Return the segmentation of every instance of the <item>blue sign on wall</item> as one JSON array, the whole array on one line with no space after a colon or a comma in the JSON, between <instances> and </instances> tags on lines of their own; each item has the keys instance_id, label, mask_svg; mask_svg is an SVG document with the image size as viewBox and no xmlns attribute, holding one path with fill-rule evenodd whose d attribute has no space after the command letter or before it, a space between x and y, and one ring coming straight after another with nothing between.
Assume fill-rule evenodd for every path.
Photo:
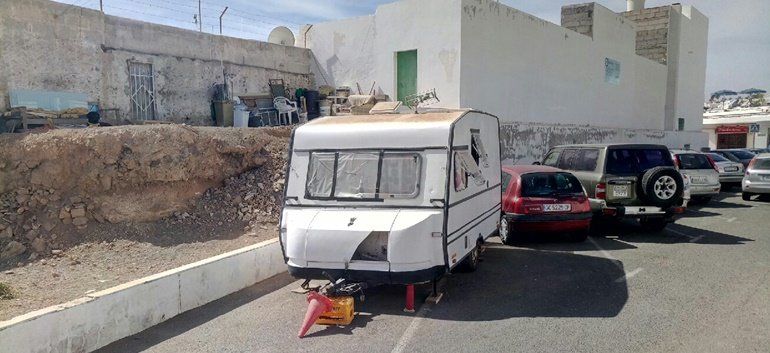
<instances>
[{"instance_id":1,"label":"blue sign on wall","mask_svg":"<svg viewBox=\"0 0 770 353\"><path fill-rule=\"evenodd\" d=\"M616 85L620 84L620 62L616 60L608 58L605 58L605 82Z\"/></svg>"}]
</instances>

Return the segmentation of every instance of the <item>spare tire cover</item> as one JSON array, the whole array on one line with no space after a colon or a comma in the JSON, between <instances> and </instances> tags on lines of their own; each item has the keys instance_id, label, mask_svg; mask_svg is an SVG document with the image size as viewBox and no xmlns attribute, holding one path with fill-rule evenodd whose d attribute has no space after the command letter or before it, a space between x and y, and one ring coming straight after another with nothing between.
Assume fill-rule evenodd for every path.
<instances>
[{"instance_id":1,"label":"spare tire cover","mask_svg":"<svg viewBox=\"0 0 770 353\"><path fill-rule=\"evenodd\" d=\"M681 203L684 190L684 182L681 174L676 169L669 167L655 167L644 173L641 179L641 187L643 200L652 205L663 208L670 207Z\"/></svg>"}]
</instances>

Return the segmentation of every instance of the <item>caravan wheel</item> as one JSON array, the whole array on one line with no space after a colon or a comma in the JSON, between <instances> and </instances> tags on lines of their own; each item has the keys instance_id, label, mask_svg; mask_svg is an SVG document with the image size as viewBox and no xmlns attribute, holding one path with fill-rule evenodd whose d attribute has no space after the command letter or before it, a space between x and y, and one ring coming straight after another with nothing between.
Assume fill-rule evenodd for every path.
<instances>
[{"instance_id":1,"label":"caravan wheel","mask_svg":"<svg viewBox=\"0 0 770 353\"><path fill-rule=\"evenodd\" d=\"M481 246L478 242L475 247L465 258L457 267L457 268L463 272L471 272L475 271L478 267L480 260Z\"/></svg>"}]
</instances>

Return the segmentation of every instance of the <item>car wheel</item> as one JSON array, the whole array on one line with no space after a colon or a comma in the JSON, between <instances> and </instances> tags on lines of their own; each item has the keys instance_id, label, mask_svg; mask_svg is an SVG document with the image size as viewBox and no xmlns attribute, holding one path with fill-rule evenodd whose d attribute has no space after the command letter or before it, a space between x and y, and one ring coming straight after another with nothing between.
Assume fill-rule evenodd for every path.
<instances>
[{"instance_id":1,"label":"car wheel","mask_svg":"<svg viewBox=\"0 0 770 353\"><path fill-rule=\"evenodd\" d=\"M654 231L656 232L661 231L668 225L668 221L663 218L645 218L640 220L640 224L642 228L648 231Z\"/></svg>"},{"instance_id":2,"label":"car wheel","mask_svg":"<svg viewBox=\"0 0 770 353\"><path fill-rule=\"evenodd\" d=\"M474 272L478 267L480 260L481 248L481 244L477 242L477 244L474 248L457 267L457 268L463 272Z\"/></svg>"},{"instance_id":3,"label":"car wheel","mask_svg":"<svg viewBox=\"0 0 770 353\"><path fill-rule=\"evenodd\" d=\"M742 199L745 201L750 201L752 194L745 192L743 192L742 195Z\"/></svg>"},{"instance_id":4,"label":"car wheel","mask_svg":"<svg viewBox=\"0 0 770 353\"><path fill-rule=\"evenodd\" d=\"M501 242L506 245L511 245L511 241L510 222L506 219L507 218L503 215L500 220L498 231Z\"/></svg>"},{"instance_id":5,"label":"car wheel","mask_svg":"<svg viewBox=\"0 0 770 353\"><path fill-rule=\"evenodd\" d=\"M647 171L643 176L641 181L643 198L651 204L663 208L667 208L673 205L680 204L684 190L684 183L682 175L675 169L668 167L656 167Z\"/></svg>"}]
</instances>

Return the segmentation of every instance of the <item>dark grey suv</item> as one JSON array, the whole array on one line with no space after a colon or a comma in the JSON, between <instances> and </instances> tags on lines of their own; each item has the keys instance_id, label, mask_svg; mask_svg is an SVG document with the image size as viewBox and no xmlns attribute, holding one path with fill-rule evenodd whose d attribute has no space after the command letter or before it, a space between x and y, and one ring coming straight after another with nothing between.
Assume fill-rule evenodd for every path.
<instances>
[{"instance_id":1,"label":"dark grey suv","mask_svg":"<svg viewBox=\"0 0 770 353\"><path fill-rule=\"evenodd\" d=\"M669 223L674 221L674 216L683 212L687 202L685 198L685 179L676 168L668 148L662 145L644 144L583 144L579 145L565 145L552 148L545 157L542 164L555 167L572 172L581 182L589 196L595 221L605 217L620 218L628 217L638 219L643 227L652 230L662 230Z\"/></svg>"}]
</instances>

